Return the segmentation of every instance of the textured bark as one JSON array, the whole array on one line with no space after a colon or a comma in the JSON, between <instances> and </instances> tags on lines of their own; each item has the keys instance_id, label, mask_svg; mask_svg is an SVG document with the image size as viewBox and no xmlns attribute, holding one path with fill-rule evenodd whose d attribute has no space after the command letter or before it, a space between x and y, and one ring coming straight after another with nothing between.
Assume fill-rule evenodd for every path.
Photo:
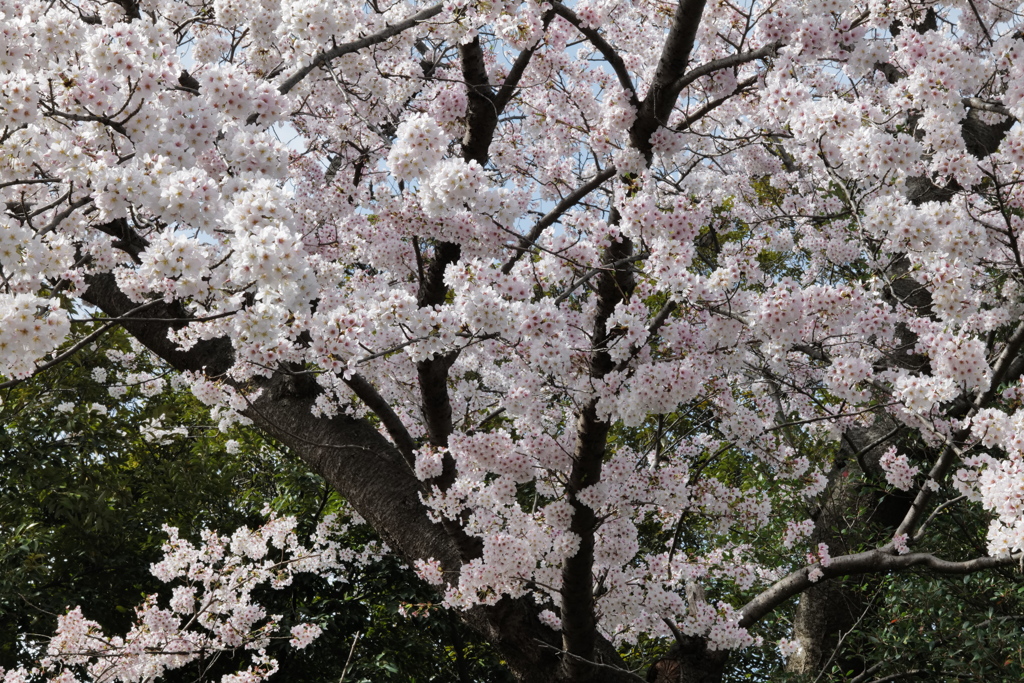
<instances>
[{"instance_id":1,"label":"textured bark","mask_svg":"<svg viewBox=\"0 0 1024 683\"><path fill-rule=\"evenodd\" d=\"M870 426L850 429L843 436L836 465L830 474L829 486L815 518L815 526L809 542L813 547L820 543L828 544L832 556L852 554L892 536L910 506L911 497L903 492L883 493L886 478L878 462L884 452L899 439L902 430L892 417L883 413ZM787 669L792 672L808 674L818 672L830 662L837 664L845 671L861 672L865 665L859 656L846 656L839 647L845 635L849 633L860 618L870 611L869 598L870 589L878 580L874 577L847 578L817 583L801 594L794 617L794 633L803 649L788 660ZM909 357L908 364L917 361L916 357Z\"/></svg>"},{"instance_id":2,"label":"textured bark","mask_svg":"<svg viewBox=\"0 0 1024 683\"><path fill-rule=\"evenodd\" d=\"M647 683L718 683L722 680L728 660L728 653L724 651L716 651L708 650L706 641L702 638L683 636L677 638L677 642L665 657L655 663L647 673Z\"/></svg>"},{"instance_id":3,"label":"textured bark","mask_svg":"<svg viewBox=\"0 0 1024 683\"><path fill-rule=\"evenodd\" d=\"M489 150L497 124L499 112L495 105L495 96L489 81L479 37L459 46L463 75L467 88L467 125L462 143L463 157L466 161L476 161L482 165L486 164L489 157Z\"/></svg>"},{"instance_id":4,"label":"textured bark","mask_svg":"<svg viewBox=\"0 0 1024 683\"><path fill-rule=\"evenodd\" d=\"M125 330L175 369L186 371L205 372L212 376L221 375L229 369L234 359L230 339L219 339L200 342L187 352L179 350L168 338L168 332L184 327L191 316L178 302L167 303L156 302L140 315L145 321L134 322L129 318L120 323ZM102 310L112 318L120 318L138 305L121 292L112 274L106 273L90 276L87 281L88 288L81 300ZM168 322L155 322L163 318Z\"/></svg>"},{"instance_id":5,"label":"textured bark","mask_svg":"<svg viewBox=\"0 0 1024 683\"><path fill-rule=\"evenodd\" d=\"M649 163L652 157L651 136L660 126L665 126L675 105L682 87L679 83L686 70L707 0L682 0L676 7L671 27L649 90L640 107L637 118L630 131L631 144L642 153Z\"/></svg>"}]
</instances>

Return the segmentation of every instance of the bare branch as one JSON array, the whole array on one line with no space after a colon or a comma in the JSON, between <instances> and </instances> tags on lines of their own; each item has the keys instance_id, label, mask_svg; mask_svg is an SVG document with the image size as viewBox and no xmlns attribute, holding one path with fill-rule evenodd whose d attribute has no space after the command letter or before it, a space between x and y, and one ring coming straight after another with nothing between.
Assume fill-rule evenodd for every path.
<instances>
[{"instance_id":1,"label":"bare branch","mask_svg":"<svg viewBox=\"0 0 1024 683\"><path fill-rule=\"evenodd\" d=\"M975 97L967 97L962 99L962 102L965 107L1000 114L1006 116L1013 117L1008 108L1003 104L995 102L991 102Z\"/></svg>"},{"instance_id":2,"label":"bare branch","mask_svg":"<svg viewBox=\"0 0 1024 683\"><path fill-rule=\"evenodd\" d=\"M0 389L10 388L35 377L45 371L62 363L110 330L122 321L118 319L109 322L80 340L60 355L41 365L37 366L30 377L11 380L0 384ZM139 312L157 303L150 301L136 308L131 312Z\"/></svg>"},{"instance_id":3,"label":"bare branch","mask_svg":"<svg viewBox=\"0 0 1024 683\"><path fill-rule=\"evenodd\" d=\"M716 109L727 101L734 95L744 90L752 85L757 81L757 77L750 77L738 83L735 91L728 95L717 98L706 103L695 112L687 117L683 122L676 126L675 130L679 132L687 130L696 122L700 120L709 113Z\"/></svg>"},{"instance_id":4,"label":"bare branch","mask_svg":"<svg viewBox=\"0 0 1024 683\"><path fill-rule=\"evenodd\" d=\"M923 567L938 574L955 575L964 575L999 567L1011 566L1020 562L1023 553L1006 554L995 557L981 557L963 561L944 560L929 553L913 553L901 555L876 549L859 553L833 558L829 566L812 565L796 570L777 582L742 607L739 625L743 627L751 626L790 598L806 590L814 584L809 577L810 570L817 568L824 574L821 580L846 576L876 573L889 573L915 567Z\"/></svg>"},{"instance_id":5,"label":"bare branch","mask_svg":"<svg viewBox=\"0 0 1024 683\"><path fill-rule=\"evenodd\" d=\"M974 415L994 398L1000 384L1024 345L1024 322L1020 322L1006 343L993 368L989 389L977 395L967 415L969 417ZM896 534L904 534L914 537L913 530L933 494L928 486L921 485L912 505L897 529ZM946 444L927 476L930 481L941 482L958 456L958 451L951 442Z\"/></svg>"},{"instance_id":6,"label":"bare branch","mask_svg":"<svg viewBox=\"0 0 1024 683\"><path fill-rule=\"evenodd\" d=\"M632 103L636 104L638 100L632 80L624 61L613 46L605 40L603 36L593 27L585 26L579 16L571 9L556 1L551 4L556 13L577 28L600 53L612 68L624 90L630 94Z\"/></svg>"},{"instance_id":7,"label":"bare branch","mask_svg":"<svg viewBox=\"0 0 1024 683\"><path fill-rule=\"evenodd\" d=\"M467 90L467 105L465 134L462 141L463 157L466 161L474 160L482 165L486 164L489 156L489 149L498 121L498 112L495 101L495 94L490 84L483 52L479 36L470 41L459 46L463 76Z\"/></svg>"},{"instance_id":8,"label":"bare branch","mask_svg":"<svg viewBox=\"0 0 1024 683\"><path fill-rule=\"evenodd\" d=\"M608 167L596 175L589 181L568 195L549 212L535 224L528 234L520 239L518 249L502 267L501 272L506 275L510 273L515 264L534 242L542 235L545 230L559 220L565 212L572 208L591 192L616 174L615 167Z\"/></svg>"},{"instance_id":9,"label":"bare branch","mask_svg":"<svg viewBox=\"0 0 1024 683\"><path fill-rule=\"evenodd\" d=\"M350 54L383 42L438 15L442 10L442 4L439 3L421 11L407 19L391 25L374 34L352 42L340 44L315 56L310 63L302 67L282 82L278 89L281 94L286 94L302 81L307 75L315 69L325 65L343 55Z\"/></svg>"},{"instance_id":10,"label":"bare branch","mask_svg":"<svg viewBox=\"0 0 1024 683\"><path fill-rule=\"evenodd\" d=\"M359 374L352 374L345 382L353 391L378 417L411 469L415 469L415 441L397 414L371 383Z\"/></svg>"},{"instance_id":11,"label":"bare branch","mask_svg":"<svg viewBox=\"0 0 1024 683\"><path fill-rule=\"evenodd\" d=\"M676 7L672 26L662 50L658 66L647 94L639 109L638 115L630 132L631 143L650 161L652 150L650 139L659 126L666 125L680 91L675 85L684 72L692 51L705 6L707 0L682 0Z\"/></svg>"},{"instance_id":12,"label":"bare branch","mask_svg":"<svg viewBox=\"0 0 1024 683\"><path fill-rule=\"evenodd\" d=\"M992 36L989 30L977 8L973 0L968 0L968 3L978 24L981 28L986 38L990 44L994 43Z\"/></svg>"},{"instance_id":13,"label":"bare branch","mask_svg":"<svg viewBox=\"0 0 1024 683\"><path fill-rule=\"evenodd\" d=\"M568 657L582 664L587 668L594 668L608 673L603 676L614 676L612 680L628 682L644 683L644 679L624 669L580 657L570 652L552 646L537 639L536 643L542 648L552 650L563 656ZM606 677L601 680L609 680Z\"/></svg>"},{"instance_id":14,"label":"bare branch","mask_svg":"<svg viewBox=\"0 0 1024 683\"><path fill-rule=\"evenodd\" d=\"M47 115L72 121L87 122L98 122L108 127L123 136L128 137L127 130L122 122L115 121L109 117L90 114L77 114L58 111L50 111Z\"/></svg>"},{"instance_id":15,"label":"bare branch","mask_svg":"<svg viewBox=\"0 0 1024 683\"><path fill-rule=\"evenodd\" d=\"M0 183L0 189L12 186L36 184L49 183L63 183L64 181L58 178L36 178L32 179L16 180Z\"/></svg>"},{"instance_id":16,"label":"bare branch","mask_svg":"<svg viewBox=\"0 0 1024 683\"><path fill-rule=\"evenodd\" d=\"M615 262L596 266L580 277L564 292L554 300L553 305L557 306L564 301L577 289L596 275L605 272L613 271L618 268L634 262L646 259L650 254L646 252L639 254L627 256Z\"/></svg>"},{"instance_id":17,"label":"bare branch","mask_svg":"<svg viewBox=\"0 0 1024 683\"><path fill-rule=\"evenodd\" d=\"M522 51L512 66L493 100L496 115L500 116L511 99L528 65L540 44L540 39L534 46ZM548 10L542 17L543 28L546 30L553 16L553 10Z\"/></svg>"},{"instance_id":18,"label":"bare branch","mask_svg":"<svg viewBox=\"0 0 1024 683\"><path fill-rule=\"evenodd\" d=\"M576 659L593 660L597 619L593 581L595 533L599 523L595 511L576 497L579 492L600 482L610 424L598 416L596 397L580 409L576 426L577 442L573 457L573 464L565 490L573 510L570 530L580 538L579 548L576 554L566 560L562 570L561 605L563 648L574 656L562 662L570 674L583 671L583 665ZM629 239L624 238L606 248L603 259L607 263L623 263L620 267L603 270L596 282L596 305L591 334L590 376L595 379L602 379L615 367L607 349L613 334L607 330L607 323L617 304L628 299L635 287L635 282L627 265L632 256L633 246ZM613 208L608 223L617 223L620 217Z\"/></svg>"},{"instance_id":19,"label":"bare branch","mask_svg":"<svg viewBox=\"0 0 1024 683\"><path fill-rule=\"evenodd\" d=\"M933 519L944 510L961 501L967 498L965 495L961 495L946 501L935 508L929 516L919 527L912 540L913 542L917 542L922 538L926 529Z\"/></svg>"},{"instance_id":20,"label":"bare branch","mask_svg":"<svg viewBox=\"0 0 1024 683\"><path fill-rule=\"evenodd\" d=\"M776 41L758 49L714 60L693 69L673 83L671 89L678 93L693 82L702 77L724 69L731 68L759 59L771 56L775 56L784 43Z\"/></svg>"}]
</instances>

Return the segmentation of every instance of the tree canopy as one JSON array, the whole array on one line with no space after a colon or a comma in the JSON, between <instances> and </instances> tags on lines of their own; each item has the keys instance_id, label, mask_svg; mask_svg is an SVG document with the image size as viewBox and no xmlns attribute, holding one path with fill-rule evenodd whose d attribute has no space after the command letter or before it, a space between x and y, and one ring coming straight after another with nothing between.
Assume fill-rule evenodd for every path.
<instances>
[{"instance_id":1,"label":"tree canopy","mask_svg":"<svg viewBox=\"0 0 1024 683\"><path fill-rule=\"evenodd\" d=\"M5 676L144 680L223 651L250 652L224 683L265 679L295 654L274 637L303 650L323 631L312 612L288 618L259 601L305 580L339 583L388 558L414 569L444 607L489 644L519 681L562 682L755 678L781 656L793 675L846 672L853 678L957 674L938 657L897 665L864 657L866 642L899 649L901 618L884 627L885 609L971 630L971 584L1004 595L985 627L1019 633L1017 599L1003 583L1024 556L1024 271L1019 234L1024 227L1024 16L996 2L647 0L378 2L187 0L0 0L0 194L0 371L5 389L40 374L60 397L69 365L117 328L134 341L123 363L148 352L202 403L221 431L252 427L262 435L209 443L211 462L238 469L267 441L284 445L355 517L247 519L241 528L170 533L153 573L175 586L146 599L121 636L78 609L66 613L33 672L14 668ZM21 422L70 448L63 469L85 458L105 502L124 495L125 458L142 448L132 430L96 450L81 437L102 411L134 416L133 394L60 408L65 418ZM41 500L93 523L127 521L54 486ZM246 515L243 476L210 511L226 523ZM146 427L172 439L182 411ZM984 666L1020 667L995 644ZM650 645L664 656L645 672L637 661ZM187 511L142 495L172 520ZM145 461L145 477L163 477L158 456ZM904 604L903 586L934 597ZM155 383L151 370L136 369L137 384ZM161 497L189 483L161 481ZM375 538L352 532L364 520Z\"/></svg>"}]
</instances>

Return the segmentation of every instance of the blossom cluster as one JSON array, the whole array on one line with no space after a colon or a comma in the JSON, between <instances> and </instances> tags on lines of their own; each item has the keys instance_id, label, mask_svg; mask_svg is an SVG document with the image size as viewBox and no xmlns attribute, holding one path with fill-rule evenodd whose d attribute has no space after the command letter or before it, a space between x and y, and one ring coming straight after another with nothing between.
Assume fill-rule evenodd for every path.
<instances>
[{"instance_id":1,"label":"blossom cluster","mask_svg":"<svg viewBox=\"0 0 1024 683\"><path fill-rule=\"evenodd\" d=\"M902 454L897 454L897 447L891 447L880 457L879 464L885 473L887 481L896 488L902 490L909 490L913 485L914 479L919 472L919 468L910 464L908 457Z\"/></svg>"},{"instance_id":2,"label":"blossom cluster","mask_svg":"<svg viewBox=\"0 0 1024 683\"><path fill-rule=\"evenodd\" d=\"M53 352L68 334L70 326L66 312L59 307L59 301L55 299L46 299L29 294L0 294L0 374L14 379L28 377L36 370L33 361Z\"/></svg>"},{"instance_id":3,"label":"blossom cluster","mask_svg":"<svg viewBox=\"0 0 1024 683\"><path fill-rule=\"evenodd\" d=\"M36 668L29 670L23 668L7 671L5 681L64 681L75 672L82 672L91 680L142 680L160 677L165 671L181 668L203 656L222 651L251 652L251 664L245 671L224 675L222 683L265 681L278 670L277 662L265 652L271 638L287 638L292 647L303 650L321 634L321 627L313 623L296 623L286 635L280 633L282 616L269 614L252 596L262 585L281 590L299 573L331 574L337 581L346 581L346 571L380 559L382 549L372 542L359 552L338 546L337 539L349 526L333 515L323 518L306 545L299 541L295 518L271 516L259 529L238 528L230 537L204 530L200 545L181 538L176 528L164 527L169 539L163 546L164 558L152 566L152 574L162 581L174 585L166 607L160 606L157 594L148 596L136 610L133 627L123 636L108 636L77 607L58 617L57 628Z\"/></svg>"}]
</instances>

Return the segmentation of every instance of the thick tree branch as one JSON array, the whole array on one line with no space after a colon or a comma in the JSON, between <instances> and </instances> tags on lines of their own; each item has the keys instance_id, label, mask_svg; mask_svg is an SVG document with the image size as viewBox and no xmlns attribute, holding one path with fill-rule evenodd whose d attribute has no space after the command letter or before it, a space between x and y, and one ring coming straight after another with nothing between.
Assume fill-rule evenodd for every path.
<instances>
[{"instance_id":1,"label":"thick tree branch","mask_svg":"<svg viewBox=\"0 0 1024 683\"><path fill-rule=\"evenodd\" d=\"M130 226L127 220L122 217L105 223L92 226L96 230L115 238L113 246L130 256L135 263L140 263L140 255L149 246L149 242Z\"/></svg>"},{"instance_id":2,"label":"thick tree branch","mask_svg":"<svg viewBox=\"0 0 1024 683\"><path fill-rule=\"evenodd\" d=\"M188 351L182 351L168 337L169 331L183 328L191 317L185 308L177 301L169 303L158 301L147 307L145 321L134 320L130 312L138 306L120 290L112 273L98 273L86 277L87 288L81 299L87 303L98 308L112 318L117 318L127 332L177 370L203 372L211 376L224 375L233 363L233 352L230 340L224 338L201 341ZM153 322L154 318L166 319L166 322Z\"/></svg>"},{"instance_id":3,"label":"thick tree branch","mask_svg":"<svg viewBox=\"0 0 1024 683\"><path fill-rule=\"evenodd\" d=\"M419 497L420 485L408 467L402 455L368 421L339 416L324 420L313 415L315 393L296 390L285 375L278 374L268 382L261 393L244 412L262 430L288 446L330 485L341 494L382 537L408 561L435 557L446 571L456 574L462 563L456 549L440 525L432 523Z\"/></svg>"},{"instance_id":4,"label":"thick tree branch","mask_svg":"<svg viewBox=\"0 0 1024 683\"><path fill-rule=\"evenodd\" d=\"M740 626L747 628L754 624L790 598L806 590L815 584L809 577L810 571L816 567L823 573L823 580L854 575L895 572L913 567L922 567L939 574L954 575L964 575L995 568L1019 564L1022 553L1008 554L995 557L981 557L963 561L944 560L929 553L913 553L901 555L876 549L859 553L833 558L829 567L813 565L794 571L748 602L741 610Z\"/></svg>"},{"instance_id":5,"label":"thick tree branch","mask_svg":"<svg viewBox=\"0 0 1024 683\"><path fill-rule=\"evenodd\" d=\"M467 107L466 126L462 144L464 160L486 165L489 155L489 150L497 124L499 112L494 91L490 84L479 36L459 47L463 76L467 89ZM456 357L454 352L419 362L417 368L424 419L431 444L437 447L446 447L453 429L452 412L447 386L448 372ZM449 290L444 283L444 273L447 266L458 261L462 252L458 244L444 242L436 245L434 257L425 271L418 294L418 303L421 308L444 304ZM522 57L518 75L509 74L511 82L506 81L509 93L513 90L529 58ZM442 485L454 476L454 463L446 459L444 471L438 484Z\"/></svg>"},{"instance_id":6,"label":"thick tree branch","mask_svg":"<svg viewBox=\"0 0 1024 683\"><path fill-rule=\"evenodd\" d=\"M413 472L415 465L415 455L416 443L404 424L388 402L383 398L372 384L359 374L353 373L345 382L356 395L378 417L392 439L396 447Z\"/></svg>"},{"instance_id":7,"label":"thick tree branch","mask_svg":"<svg viewBox=\"0 0 1024 683\"><path fill-rule=\"evenodd\" d=\"M299 69L281 83L278 88L280 94L287 94L311 72L344 55L350 54L383 42L440 14L443 8L440 3L423 10L412 16L395 24L390 25L376 33L358 40L337 45L316 55L309 63Z\"/></svg>"},{"instance_id":8,"label":"thick tree branch","mask_svg":"<svg viewBox=\"0 0 1024 683\"><path fill-rule=\"evenodd\" d=\"M562 575L562 608L563 648L574 657L563 658L563 665L570 674L584 676L577 658L592 660L596 625L595 598L593 590L594 533L598 524L594 511L575 497L583 489L599 482L610 425L597 417L596 400L590 400L580 412L577 424L577 444L567 490L574 513L570 529L581 538L579 551L564 564ZM678 91L671 93L671 86L682 73L688 61L706 0L684 0L677 7L672 27L664 45L653 82L630 132L631 143L650 161L652 154L650 137L674 106ZM631 295L635 283L626 264L599 276L597 284L597 305L591 337L594 351L590 363L590 376L600 380L615 367L606 350L611 339L606 324L616 305ZM609 263L625 263L632 254L632 243L626 238L608 247L602 261ZM618 213L614 209L609 217L610 225L618 222ZM565 17L556 3L555 10Z\"/></svg>"},{"instance_id":9,"label":"thick tree branch","mask_svg":"<svg viewBox=\"0 0 1024 683\"><path fill-rule=\"evenodd\" d=\"M540 44L540 39L534 46L522 51L510 69L504 81L493 98L493 103L499 117L511 99L527 67ZM542 18L543 29L546 30L553 16L553 10L546 11Z\"/></svg>"},{"instance_id":10,"label":"thick tree branch","mask_svg":"<svg viewBox=\"0 0 1024 683\"><path fill-rule=\"evenodd\" d=\"M522 52L510 71L504 83L496 95L490 83L480 41L478 37L459 47L463 73L468 95L466 130L463 139L463 159L486 165L500 113L508 103L534 52L534 48ZM456 357L447 354L417 364L424 417L431 443L436 446L444 447L453 428L450 401L447 390L447 372ZM460 259L461 249L456 243L440 243L435 250L435 256L424 274L418 297L420 307L439 305L445 302L448 292L443 280L446 267ZM545 17L545 28L551 17L549 12Z\"/></svg>"},{"instance_id":11,"label":"thick tree branch","mask_svg":"<svg viewBox=\"0 0 1024 683\"><path fill-rule=\"evenodd\" d=\"M991 381L988 390L977 395L967 415L973 416L993 399L1008 370L1019 355L1024 342L1024 322L1020 322L1007 341L993 368ZM922 485L919 489L911 506L895 533L914 536L914 528L919 518L924 514L926 507L934 494L928 486ZM952 444L947 444L942 450L928 474L928 480L938 482L942 481L958 457L957 450Z\"/></svg>"},{"instance_id":12,"label":"thick tree branch","mask_svg":"<svg viewBox=\"0 0 1024 683\"><path fill-rule=\"evenodd\" d=\"M478 35L472 41L459 46L463 76L467 90L467 124L462 144L464 161L477 161L482 166L486 164L489 156L489 148L497 125L499 112L495 100L495 95L488 76L483 51Z\"/></svg>"},{"instance_id":13,"label":"thick tree branch","mask_svg":"<svg viewBox=\"0 0 1024 683\"><path fill-rule=\"evenodd\" d=\"M499 112L495 102L496 97L488 77L484 55L478 36L471 41L459 46L463 77L467 88L467 105L466 126L462 144L464 161L477 161L482 167L488 160L490 147L497 125ZM457 352L450 352L416 363L423 419L430 445L439 448L447 447L449 438L454 429L451 402L448 390L448 373L457 356ZM461 248L457 243L441 242L435 248L434 257L425 271L418 294L418 303L421 308L441 305L446 301L449 291L444 282L445 268L461 259ZM457 545L463 560L469 560L479 556L483 549L479 540L469 537L455 520L446 520L443 525ZM448 454L443 457L441 475L428 482L445 491L454 481L456 472L454 459Z\"/></svg>"},{"instance_id":14,"label":"thick tree branch","mask_svg":"<svg viewBox=\"0 0 1024 683\"><path fill-rule=\"evenodd\" d=\"M632 145L643 154L649 163L652 153L650 138L659 126L666 125L680 91L675 85L683 75L689 59L707 0L681 0L676 8L672 25L661 54L650 88L639 109L638 115L630 134Z\"/></svg>"},{"instance_id":15,"label":"thick tree branch","mask_svg":"<svg viewBox=\"0 0 1024 683\"><path fill-rule=\"evenodd\" d=\"M975 97L967 97L962 99L962 102L965 107L998 114L1012 118L1012 115L1006 106L997 102L991 102Z\"/></svg>"},{"instance_id":16,"label":"thick tree branch","mask_svg":"<svg viewBox=\"0 0 1024 683\"><path fill-rule=\"evenodd\" d=\"M569 674L585 680L585 667L579 660L593 660L596 629L595 595L593 589L594 535L599 523L595 511L576 498L580 491L600 481L610 424L597 416L597 399L591 399L582 409L576 422L577 442L573 457L573 464L566 488L573 514L570 530L581 539L578 553L566 560L562 573L562 618L563 649L573 656L563 659L563 665ZM635 283L627 265L603 271L597 279L596 289L597 305L591 334L593 351L590 362L590 376L596 380L604 377L613 369L614 363L606 350L612 336L605 327L617 304L631 296ZM632 251L632 244L627 238L607 247L604 257L605 262L628 264ZM618 213L613 211L609 222L618 222Z\"/></svg>"},{"instance_id":17,"label":"thick tree branch","mask_svg":"<svg viewBox=\"0 0 1024 683\"><path fill-rule=\"evenodd\" d=\"M421 488L401 450L389 443L368 421L339 416L325 420L312 415L316 389L296 383L293 376L278 372L271 380L263 380L260 393L243 412L263 431L285 444L344 497L396 552L409 562L418 559L437 558L450 581L457 581L462 565L459 548L446 529L432 522L419 497ZM180 302L148 301L143 310L121 292L111 274L90 275L83 301L100 308L148 348L178 370L204 372L211 377L225 373L233 361L231 341L224 338L200 342L188 351L179 350L167 337L167 331L183 326L190 317ZM463 614L463 619L496 646L520 680L555 682L555 657L539 652L534 643L538 640L557 646L558 636L536 618L537 607L527 601L503 599L497 605L476 607ZM407 440L395 424L391 436L401 443ZM131 319L133 312L146 314L145 322ZM360 387L357 393L376 401Z\"/></svg>"},{"instance_id":18,"label":"thick tree branch","mask_svg":"<svg viewBox=\"0 0 1024 683\"><path fill-rule=\"evenodd\" d=\"M783 44L780 40L758 49L729 56L708 62L691 70L673 83L669 91L674 91L677 95L686 87L701 77L712 74L722 69L733 68L752 61L775 55Z\"/></svg>"},{"instance_id":19,"label":"thick tree branch","mask_svg":"<svg viewBox=\"0 0 1024 683\"><path fill-rule=\"evenodd\" d=\"M293 448L341 494L408 559L436 557L448 568L457 569L460 565L453 548L438 525L430 523L419 499L419 483L413 476L402 454L390 444L366 421L340 417L327 420L314 417L312 412L314 392L296 392L289 376L278 373L264 388L247 413L261 428ZM214 376L224 374L233 361L231 342L225 338L200 342L188 351L182 351L167 338L168 330L181 328L188 316L180 302L150 301L146 307L147 322L132 321L130 313L139 308L119 290L112 274L90 275L83 300L118 319L127 331L177 370L198 371ZM166 322L152 322L159 317L171 319Z\"/></svg>"}]
</instances>

